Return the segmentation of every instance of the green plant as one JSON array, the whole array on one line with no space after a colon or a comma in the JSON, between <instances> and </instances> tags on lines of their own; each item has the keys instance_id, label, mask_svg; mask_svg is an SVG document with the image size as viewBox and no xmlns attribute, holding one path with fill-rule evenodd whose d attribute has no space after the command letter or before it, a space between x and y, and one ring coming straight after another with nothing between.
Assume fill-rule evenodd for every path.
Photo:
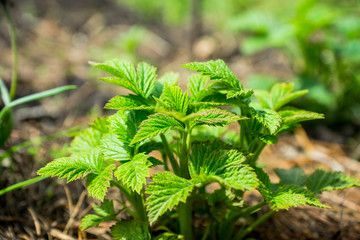
<instances>
[{"instance_id":1,"label":"green plant","mask_svg":"<svg viewBox=\"0 0 360 240\"><path fill-rule=\"evenodd\" d=\"M89 214L83 218L80 227L86 229L110 220L116 223L111 229L114 239L237 239L241 239L277 211L301 205L307 205L326 208L317 198L320 193L324 191L360 186L360 182L339 172L329 172L318 170L308 176L299 168L293 168L289 170L277 169L276 172L280 179L280 183L272 183L265 171L257 166L257 159L265 145L275 143L278 135L294 128L304 121L323 118L322 114L284 106L289 102L307 93L307 91L293 92L293 84L277 84L268 92L258 92L256 101L251 101L253 90L246 90L222 60L201 63L195 62L182 66L201 73L189 77L188 91L183 92L177 84L178 76L172 72L157 79L155 68L145 63L139 63L136 68L128 62L113 60L102 63L90 63L95 67L112 74L100 80L127 88L132 94L115 96L106 104L105 108L118 110L115 114L95 120L89 128L79 133L71 143L72 155L54 160L38 171L38 175L65 178L69 181L86 178L86 186L90 196L100 199L104 203L94 206L95 214ZM250 206L243 198L244 192L256 189L263 195L263 202ZM104 200L110 186L117 187L126 200ZM266 205L270 205L272 210L253 222L251 216ZM240 134L227 125L237 123L240 127ZM235 225L239 217L246 220L242 227ZM198 222L206 221L193 231L195 217ZM150 167L157 170L148 183ZM162 155L161 159L153 157L152 153L156 151ZM114 208L114 201L118 201L122 207L118 210ZM209 191L210 184L217 184L217 189ZM120 212L124 213L125 219L118 218Z\"/></svg>"}]
</instances>

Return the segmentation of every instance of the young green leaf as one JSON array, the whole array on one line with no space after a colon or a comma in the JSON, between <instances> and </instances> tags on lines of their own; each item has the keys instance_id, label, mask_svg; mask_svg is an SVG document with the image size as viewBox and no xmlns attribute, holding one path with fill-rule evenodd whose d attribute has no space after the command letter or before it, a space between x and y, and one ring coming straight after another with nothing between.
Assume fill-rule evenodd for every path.
<instances>
[{"instance_id":1,"label":"young green leaf","mask_svg":"<svg viewBox=\"0 0 360 240\"><path fill-rule=\"evenodd\" d=\"M218 142L203 142L201 143L196 143L192 145L192 153L190 156L190 164L189 169L191 177L198 183L202 181L206 183L210 181L216 181L228 187L243 190L252 190L259 184L255 173L251 167L244 163L247 159L241 153L230 148L232 147Z\"/></svg>"},{"instance_id":2,"label":"young green leaf","mask_svg":"<svg viewBox=\"0 0 360 240\"><path fill-rule=\"evenodd\" d=\"M170 172L166 171L167 172L159 172L152 176L154 182L150 182L146 190L146 193L151 195L146 199L146 202L150 224L154 223L158 218L168 210L173 208L181 202L186 202L186 200L193 188L193 183L186 179L179 177L174 174Z\"/></svg>"},{"instance_id":3,"label":"young green leaf","mask_svg":"<svg viewBox=\"0 0 360 240\"><path fill-rule=\"evenodd\" d=\"M284 209L288 209L292 207L296 207L300 205L305 205L314 206L322 208L328 208L328 206L324 205L316 198L314 193L302 187L294 185L287 185L285 186L281 186L276 190L271 193L271 198L267 200L271 206L275 210Z\"/></svg>"},{"instance_id":4,"label":"young green leaf","mask_svg":"<svg viewBox=\"0 0 360 240\"><path fill-rule=\"evenodd\" d=\"M152 92L155 86L156 68L153 67L145 63L138 63L136 71L133 65L128 62L121 61L116 59L102 63L98 63L90 62L95 67L101 69L110 73L117 77L110 77L100 78L100 79L110 83L112 83L128 89L144 98L148 98Z\"/></svg>"},{"instance_id":5,"label":"young green leaf","mask_svg":"<svg viewBox=\"0 0 360 240\"><path fill-rule=\"evenodd\" d=\"M276 111L288 103L308 93L308 90L303 90L295 92L291 92L293 91L293 83L280 83L274 85L271 90L272 105L272 109Z\"/></svg>"},{"instance_id":6,"label":"young green leaf","mask_svg":"<svg viewBox=\"0 0 360 240\"><path fill-rule=\"evenodd\" d=\"M274 169L274 170L276 174L280 179L280 183L284 185L290 185L305 186L305 184L307 177L303 170L299 167L294 167L292 168L287 170L285 169L277 169L279 168Z\"/></svg>"},{"instance_id":7,"label":"young green leaf","mask_svg":"<svg viewBox=\"0 0 360 240\"><path fill-rule=\"evenodd\" d=\"M182 130L184 129L181 123L174 118L165 114L161 113L157 113L157 114L150 115L147 120L146 120L141 123L139 131L137 132L132 141L131 144L132 145L136 143L150 138L160 134L161 133L165 133L171 129Z\"/></svg>"},{"instance_id":8,"label":"young green leaf","mask_svg":"<svg viewBox=\"0 0 360 240\"><path fill-rule=\"evenodd\" d=\"M284 124L288 124L286 125L298 123L304 121L319 119L323 119L325 115L317 113L299 109L292 107L287 107L278 112L282 119Z\"/></svg>"},{"instance_id":9,"label":"young green leaf","mask_svg":"<svg viewBox=\"0 0 360 240\"><path fill-rule=\"evenodd\" d=\"M51 177L57 176L60 178L67 178L68 182L82 178L86 176L91 173L100 173L102 169L102 157L99 151L95 150L91 150L93 151L78 154L71 157L60 158L53 161L49 163L38 171L38 174L44 176L53 176Z\"/></svg>"},{"instance_id":10,"label":"young green leaf","mask_svg":"<svg viewBox=\"0 0 360 240\"><path fill-rule=\"evenodd\" d=\"M88 214L81 220L80 227L83 230L85 230L91 227L95 227L99 225L101 223L113 219L108 217L103 217L93 214Z\"/></svg>"},{"instance_id":11,"label":"young green leaf","mask_svg":"<svg viewBox=\"0 0 360 240\"><path fill-rule=\"evenodd\" d=\"M282 121L280 115L275 112L271 110L266 109L262 110L258 110L252 109L250 112L251 114L255 119L269 130L270 134L274 134L280 126Z\"/></svg>"},{"instance_id":12,"label":"young green leaf","mask_svg":"<svg viewBox=\"0 0 360 240\"><path fill-rule=\"evenodd\" d=\"M80 227L83 231L91 227L97 226L101 223L110 220L115 220L115 214L113 202L109 200L104 200L104 202L100 205L94 204L93 208L95 212L102 216L100 216L93 214L89 214L84 217L81 222Z\"/></svg>"},{"instance_id":13,"label":"young green leaf","mask_svg":"<svg viewBox=\"0 0 360 240\"><path fill-rule=\"evenodd\" d=\"M122 221L111 227L111 233L114 239L117 240L150 240L151 238L149 231L148 233L147 223L136 220L130 220L128 221Z\"/></svg>"},{"instance_id":14,"label":"young green leaf","mask_svg":"<svg viewBox=\"0 0 360 240\"><path fill-rule=\"evenodd\" d=\"M88 151L99 146L100 144L100 140L102 136L101 132L94 128L87 128L79 133L73 140L71 143L71 151L74 153L82 153L86 151Z\"/></svg>"},{"instance_id":15,"label":"young green leaf","mask_svg":"<svg viewBox=\"0 0 360 240\"><path fill-rule=\"evenodd\" d=\"M209 92L206 88L206 87L208 83L209 79L208 77L197 74L194 74L190 76L189 81L188 88L190 92L191 96L192 102L200 102Z\"/></svg>"},{"instance_id":16,"label":"young green leaf","mask_svg":"<svg viewBox=\"0 0 360 240\"><path fill-rule=\"evenodd\" d=\"M139 96L130 94L126 96L119 95L112 98L109 101L105 106L105 109L126 110L151 110L154 108L149 106L145 103L145 101Z\"/></svg>"},{"instance_id":17,"label":"young green leaf","mask_svg":"<svg viewBox=\"0 0 360 240\"><path fill-rule=\"evenodd\" d=\"M152 94L153 94L154 97L159 98L161 95L163 91L165 84L171 85L175 85L178 82L179 78L179 74L173 72L169 72L165 74L160 78L156 81L155 87Z\"/></svg>"},{"instance_id":18,"label":"young green leaf","mask_svg":"<svg viewBox=\"0 0 360 240\"><path fill-rule=\"evenodd\" d=\"M315 193L320 193L324 191L339 190L352 187L355 186L360 187L360 181L352 177L347 177L344 173L340 172L330 172L318 169L308 177L306 181L306 185L308 189Z\"/></svg>"},{"instance_id":19,"label":"young green leaf","mask_svg":"<svg viewBox=\"0 0 360 240\"><path fill-rule=\"evenodd\" d=\"M130 160L131 156L129 147L125 145L122 141L121 142L116 134L105 134L101 140L100 148L106 160L117 161L122 162Z\"/></svg>"},{"instance_id":20,"label":"young green leaf","mask_svg":"<svg viewBox=\"0 0 360 240\"><path fill-rule=\"evenodd\" d=\"M184 119L185 122L189 122L191 126L201 125L218 126L223 126L239 120L248 119L245 117L241 116L219 109L211 109L204 111L190 114L185 118Z\"/></svg>"},{"instance_id":21,"label":"young green leaf","mask_svg":"<svg viewBox=\"0 0 360 240\"><path fill-rule=\"evenodd\" d=\"M98 173L92 173L87 176L86 181L86 186L88 190L90 196L97 198L102 201L103 201L104 198L107 192L107 190L110 186L110 181L112 180L113 176L113 170L115 169L115 165L111 164L103 169Z\"/></svg>"},{"instance_id":22,"label":"young green leaf","mask_svg":"<svg viewBox=\"0 0 360 240\"><path fill-rule=\"evenodd\" d=\"M136 155L130 161L119 166L114 173L118 180L122 182L125 186L129 187L130 189L139 193L142 189L143 188L143 184L146 184L146 177L149 177L149 169L151 165L152 164L148 161L148 157L145 153L140 153Z\"/></svg>"},{"instance_id":23,"label":"young green leaf","mask_svg":"<svg viewBox=\"0 0 360 240\"><path fill-rule=\"evenodd\" d=\"M121 141L126 146L128 146L135 135L137 130L137 120L135 116L135 113L130 111L118 111L117 113L109 117L109 126L110 132L116 134L119 141Z\"/></svg>"},{"instance_id":24,"label":"young green leaf","mask_svg":"<svg viewBox=\"0 0 360 240\"><path fill-rule=\"evenodd\" d=\"M108 123L109 125L108 118L109 117L104 117L102 118L97 118L93 123L89 125L90 127L95 129L95 130L99 131L103 134L105 134L109 132Z\"/></svg>"},{"instance_id":25,"label":"young green leaf","mask_svg":"<svg viewBox=\"0 0 360 240\"><path fill-rule=\"evenodd\" d=\"M225 83L230 87L228 88L244 89L240 82L237 78L231 71L228 67L223 60L215 60L217 61L210 60L212 61L204 62L194 62L183 65L181 66L201 73L204 75L209 76L211 80L220 80Z\"/></svg>"},{"instance_id":26,"label":"young green leaf","mask_svg":"<svg viewBox=\"0 0 360 240\"><path fill-rule=\"evenodd\" d=\"M174 85L170 85L165 83L165 87L161 96L160 99L155 99L161 106L168 110L180 112L185 114L187 111L189 103L189 99L188 94L187 92L183 93L181 89L178 86Z\"/></svg>"}]
</instances>

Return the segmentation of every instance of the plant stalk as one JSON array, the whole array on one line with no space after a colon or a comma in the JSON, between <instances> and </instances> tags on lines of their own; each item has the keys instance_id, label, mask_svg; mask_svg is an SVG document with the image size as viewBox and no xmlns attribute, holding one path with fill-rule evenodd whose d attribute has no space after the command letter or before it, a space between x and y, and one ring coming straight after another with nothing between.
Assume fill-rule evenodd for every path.
<instances>
[{"instance_id":1,"label":"plant stalk","mask_svg":"<svg viewBox=\"0 0 360 240\"><path fill-rule=\"evenodd\" d=\"M192 222L192 205L193 201L192 200L190 196L185 203L180 203L178 206L178 211L180 226L180 234L184 236L184 240L191 240L193 239Z\"/></svg>"},{"instance_id":2,"label":"plant stalk","mask_svg":"<svg viewBox=\"0 0 360 240\"><path fill-rule=\"evenodd\" d=\"M276 212L277 211L274 210L270 211L258 219L249 226L243 230L241 230L235 235L234 239L237 240L241 240L248 234L254 230L254 228L255 228L270 217L276 213Z\"/></svg>"},{"instance_id":3,"label":"plant stalk","mask_svg":"<svg viewBox=\"0 0 360 240\"><path fill-rule=\"evenodd\" d=\"M164 134L160 134L160 137L164 146L165 150L166 153L170 161L170 163L175 174L178 175L180 174L180 169L178 163L174 157L174 156L171 150L167 140Z\"/></svg>"},{"instance_id":4,"label":"plant stalk","mask_svg":"<svg viewBox=\"0 0 360 240\"><path fill-rule=\"evenodd\" d=\"M15 97L18 79L18 52L16 38L15 26L13 21L9 10L7 5L7 1L6 1L2 3L6 18L8 22L9 26L9 31L11 40L11 44L13 57L12 76L11 84L10 95L12 101Z\"/></svg>"}]
</instances>

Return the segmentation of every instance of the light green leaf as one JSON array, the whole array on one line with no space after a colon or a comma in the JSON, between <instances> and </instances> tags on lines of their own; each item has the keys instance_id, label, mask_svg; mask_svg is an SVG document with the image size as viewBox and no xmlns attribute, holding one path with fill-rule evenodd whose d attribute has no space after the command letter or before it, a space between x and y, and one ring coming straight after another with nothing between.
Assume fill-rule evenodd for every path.
<instances>
[{"instance_id":1,"label":"light green leaf","mask_svg":"<svg viewBox=\"0 0 360 240\"><path fill-rule=\"evenodd\" d=\"M292 185L305 186L305 184L307 177L303 170L299 167L294 167L292 168L287 170L285 169L274 169L275 172L280 179L280 183L284 185Z\"/></svg>"},{"instance_id":2,"label":"light green leaf","mask_svg":"<svg viewBox=\"0 0 360 240\"><path fill-rule=\"evenodd\" d=\"M81 220L80 227L83 230L85 230L91 227L93 227L97 226L101 223L108 220L111 220L106 217L102 217L94 214L88 214Z\"/></svg>"},{"instance_id":3,"label":"light green leaf","mask_svg":"<svg viewBox=\"0 0 360 240\"><path fill-rule=\"evenodd\" d=\"M109 132L108 123L109 125L108 118L109 117L104 117L100 118L97 118L91 125L90 123L90 127L95 129L99 131L103 134L107 133Z\"/></svg>"},{"instance_id":4,"label":"light green leaf","mask_svg":"<svg viewBox=\"0 0 360 240\"><path fill-rule=\"evenodd\" d=\"M184 119L185 122L190 122L190 125L194 126L199 125L219 126L223 126L239 120L248 119L245 117L241 116L219 109L210 109L212 110L208 110L201 112L193 113L189 115L185 118Z\"/></svg>"},{"instance_id":5,"label":"light green leaf","mask_svg":"<svg viewBox=\"0 0 360 240\"><path fill-rule=\"evenodd\" d=\"M206 62L194 62L183 65L181 66L201 73L204 75L209 76L211 80L220 80L225 83L229 86L229 88L243 89L243 87L240 82L237 78L231 71L225 63L224 61L219 59L220 60L213 61L213 60Z\"/></svg>"},{"instance_id":6,"label":"light green leaf","mask_svg":"<svg viewBox=\"0 0 360 240\"><path fill-rule=\"evenodd\" d=\"M135 191L139 193L142 189L143 188L143 184L146 184L146 177L149 177L149 169L151 165L152 164L148 161L148 157L147 155L143 153L139 153L132 158L132 160L119 166L116 170L114 174L117 178L120 181L126 186Z\"/></svg>"},{"instance_id":7,"label":"light green leaf","mask_svg":"<svg viewBox=\"0 0 360 240\"><path fill-rule=\"evenodd\" d=\"M174 85L170 85L165 83L165 87L158 103L160 103L162 107L171 111L175 111L183 113L186 113L188 108L189 102L188 92L183 93L181 89L178 86Z\"/></svg>"},{"instance_id":8,"label":"light green leaf","mask_svg":"<svg viewBox=\"0 0 360 240\"><path fill-rule=\"evenodd\" d=\"M198 102L202 100L209 92L206 88L206 87L208 83L209 79L208 77L197 74L194 74L190 76L189 81L188 88L190 92L192 100L192 102Z\"/></svg>"},{"instance_id":9,"label":"light green leaf","mask_svg":"<svg viewBox=\"0 0 360 240\"><path fill-rule=\"evenodd\" d=\"M71 152L76 153L82 153L90 150L99 146L100 144L100 140L102 136L101 132L94 128L88 128L84 130L83 130L75 137L71 143Z\"/></svg>"},{"instance_id":10,"label":"light green leaf","mask_svg":"<svg viewBox=\"0 0 360 240\"><path fill-rule=\"evenodd\" d=\"M259 140L268 145L270 145L278 142L278 138L277 137L273 135L269 135L259 134L258 136Z\"/></svg>"},{"instance_id":11,"label":"light green leaf","mask_svg":"<svg viewBox=\"0 0 360 240\"><path fill-rule=\"evenodd\" d=\"M102 169L102 157L99 151L93 149L92 151L79 154L68 157L56 159L45 166L38 171L38 174L44 176L53 176L51 177L57 176L60 178L67 178L68 182L82 178L86 176L91 173L100 173Z\"/></svg>"},{"instance_id":12,"label":"light green leaf","mask_svg":"<svg viewBox=\"0 0 360 240\"><path fill-rule=\"evenodd\" d=\"M255 119L269 130L270 134L274 134L276 131L280 126L281 122L281 118L279 114L274 111L266 109L262 110L258 110L252 109L252 111L250 111L251 114Z\"/></svg>"},{"instance_id":13,"label":"light green leaf","mask_svg":"<svg viewBox=\"0 0 360 240\"><path fill-rule=\"evenodd\" d=\"M130 95L125 96L121 95L116 96L110 99L108 103L105 105L105 109L125 110L151 110L154 108L147 105L140 96L130 94Z\"/></svg>"},{"instance_id":14,"label":"light green leaf","mask_svg":"<svg viewBox=\"0 0 360 240\"><path fill-rule=\"evenodd\" d=\"M258 180L255 173L251 167L244 163L246 159L243 154L231 148L231 146L223 144L219 142L204 142L200 143L196 143L192 145L192 153L190 156L190 164L189 169L191 177L198 183L202 181L205 183L216 181L228 187L243 190L253 190L258 184Z\"/></svg>"},{"instance_id":15,"label":"light green leaf","mask_svg":"<svg viewBox=\"0 0 360 240\"><path fill-rule=\"evenodd\" d=\"M318 169L308 177L306 183L307 188L313 192L318 193L320 193L324 191L339 190L349 188L354 186L359 187L360 187L360 181L352 177L347 177L344 173L340 172L330 172Z\"/></svg>"},{"instance_id":16,"label":"light green leaf","mask_svg":"<svg viewBox=\"0 0 360 240\"><path fill-rule=\"evenodd\" d=\"M161 113L157 113L157 114L150 115L147 120L146 120L141 123L139 131L137 132L132 141L131 144L132 145L136 143L153 137L160 134L161 133L165 133L171 129L183 130L184 129L181 123L174 118L165 114Z\"/></svg>"},{"instance_id":17,"label":"light green leaf","mask_svg":"<svg viewBox=\"0 0 360 240\"><path fill-rule=\"evenodd\" d=\"M165 74L160 78L156 81L155 87L153 91L153 96L156 96L154 97L159 98L161 95L163 91L165 84L165 83L169 85L174 85L178 82L179 78L179 73L169 72Z\"/></svg>"},{"instance_id":18,"label":"light green leaf","mask_svg":"<svg viewBox=\"0 0 360 240\"><path fill-rule=\"evenodd\" d=\"M118 111L117 113L109 117L109 123L110 132L116 134L119 141L123 142L125 146L129 145L133 137L135 136L137 129L136 125L137 125L135 114L134 112L128 111Z\"/></svg>"},{"instance_id":19,"label":"light green leaf","mask_svg":"<svg viewBox=\"0 0 360 240\"><path fill-rule=\"evenodd\" d=\"M129 147L125 145L122 141L121 142L116 134L105 134L101 140L101 143L100 147L101 151L106 159L108 159L112 161L117 161L122 162L130 160L131 156Z\"/></svg>"},{"instance_id":20,"label":"light green leaf","mask_svg":"<svg viewBox=\"0 0 360 240\"><path fill-rule=\"evenodd\" d=\"M151 195L146 199L146 202L150 224L154 223L158 218L168 210L173 208L181 202L186 202L186 200L193 188L192 182L186 179L179 177L174 174L170 172L166 171L167 172L159 172L152 176L154 182L150 182L146 190L146 193Z\"/></svg>"},{"instance_id":21,"label":"light green leaf","mask_svg":"<svg viewBox=\"0 0 360 240\"><path fill-rule=\"evenodd\" d=\"M288 125L298 123L304 121L319 119L323 119L325 115L317 113L299 109L291 107L287 107L278 112L281 117L283 121L283 123Z\"/></svg>"},{"instance_id":22,"label":"light green leaf","mask_svg":"<svg viewBox=\"0 0 360 240\"><path fill-rule=\"evenodd\" d=\"M111 216L115 214L114 205L113 201L109 200L106 199L101 205L95 204L93 206L94 211L98 214L105 217Z\"/></svg>"},{"instance_id":23,"label":"light green leaf","mask_svg":"<svg viewBox=\"0 0 360 240\"><path fill-rule=\"evenodd\" d=\"M328 206L322 204L315 196L312 192L300 186L290 185L281 186L276 190L271 193L271 198L267 200L271 206L275 210L284 209L288 209L292 207L296 207L300 205L305 205L314 206L322 208L328 208Z\"/></svg>"},{"instance_id":24,"label":"light green leaf","mask_svg":"<svg viewBox=\"0 0 360 240\"><path fill-rule=\"evenodd\" d=\"M100 78L100 79L110 83L112 83L128 89L144 98L148 98L152 92L155 86L156 68L153 67L145 63L138 63L136 71L132 64L128 62L115 59L102 63L98 63L90 62L95 67L101 69L110 73L116 77L110 77Z\"/></svg>"},{"instance_id":25,"label":"light green leaf","mask_svg":"<svg viewBox=\"0 0 360 240\"><path fill-rule=\"evenodd\" d=\"M151 238L150 234L148 231L147 223L135 220L128 220L126 221L122 221L111 227L111 233L114 239L117 240L150 240Z\"/></svg>"},{"instance_id":26,"label":"light green leaf","mask_svg":"<svg viewBox=\"0 0 360 240\"><path fill-rule=\"evenodd\" d=\"M92 173L87 176L86 182L86 186L88 190L89 194L90 197L94 197L100 199L102 202L107 192L107 190L110 186L110 180L112 180L113 172L114 168L115 170L115 166L116 165L112 164L105 168L99 173L98 174Z\"/></svg>"}]
</instances>

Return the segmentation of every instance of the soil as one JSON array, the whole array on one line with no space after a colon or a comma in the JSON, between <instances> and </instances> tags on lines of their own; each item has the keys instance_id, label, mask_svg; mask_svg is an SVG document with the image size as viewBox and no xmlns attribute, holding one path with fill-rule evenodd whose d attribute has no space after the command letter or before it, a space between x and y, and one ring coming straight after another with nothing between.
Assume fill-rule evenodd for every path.
<instances>
[{"instance_id":1,"label":"soil","mask_svg":"<svg viewBox=\"0 0 360 240\"><path fill-rule=\"evenodd\" d=\"M78 90L68 92L15 109L15 128L10 139L4 149L0 149L1 162L0 189L36 176L36 171L54 158L61 156L62 148L68 144L72 132L65 130L79 126L71 131L77 131L99 115L109 114L102 109L109 98L124 91L120 88L116 89L97 80L102 73L89 69L88 60L102 61L107 56L117 57L128 54L125 48L117 43L132 26L141 25L147 30L132 59L149 61L158 67L159 74L169 71L179 72L182 80L190 73L179 66L193 60L201 61L220 58L224 59L239 78L244 79L252 73L266 74L282 79L292 78L293 73L285 57L279 51L271 49L250 57L244 56L237 50L242 38L226 36L218 32L209 31L205 25L196 38L191 37L191 24L173 27L165 26L159 22L147 20L114 1L70 1L66 0L48 1L15 2L11 9L17 30L20 64L17 97L25 96L29 94L68 84L78 85ZM110 223L106 223L86 231L79 230L80 219L91 210L91 205L96 201L88 197L83 184L79 181L66 184L64 180L47 179L27 187L10 192L0 197L0 239L111 239L109 232ZM257 239L360 239L360 188L353 188L345 190L321 194L321 201L333 208L326 210L311 207L302 207L279 212L248 236ZM354 152L349 150L348 139L343 140L340 144L333 141L334 134L320 141L309 138L305 131L299 129L293 134L283 136L276 145L265 148L260 160L270 169L300 166L310 172L317 168L343 171L347 174L360 179L360 163L352 159ZM12 55L5 17L0 16L0 75L9 87L11 77ZM254 193L247 196L251 204L256 204L260 196ZM310 135L325 135L325 130L314 127ZM119 198L116 191L111 190L109 194L110 198ZM274 172L269 172L270 176L276 181Z\"/></svg>"}]
</instances>

